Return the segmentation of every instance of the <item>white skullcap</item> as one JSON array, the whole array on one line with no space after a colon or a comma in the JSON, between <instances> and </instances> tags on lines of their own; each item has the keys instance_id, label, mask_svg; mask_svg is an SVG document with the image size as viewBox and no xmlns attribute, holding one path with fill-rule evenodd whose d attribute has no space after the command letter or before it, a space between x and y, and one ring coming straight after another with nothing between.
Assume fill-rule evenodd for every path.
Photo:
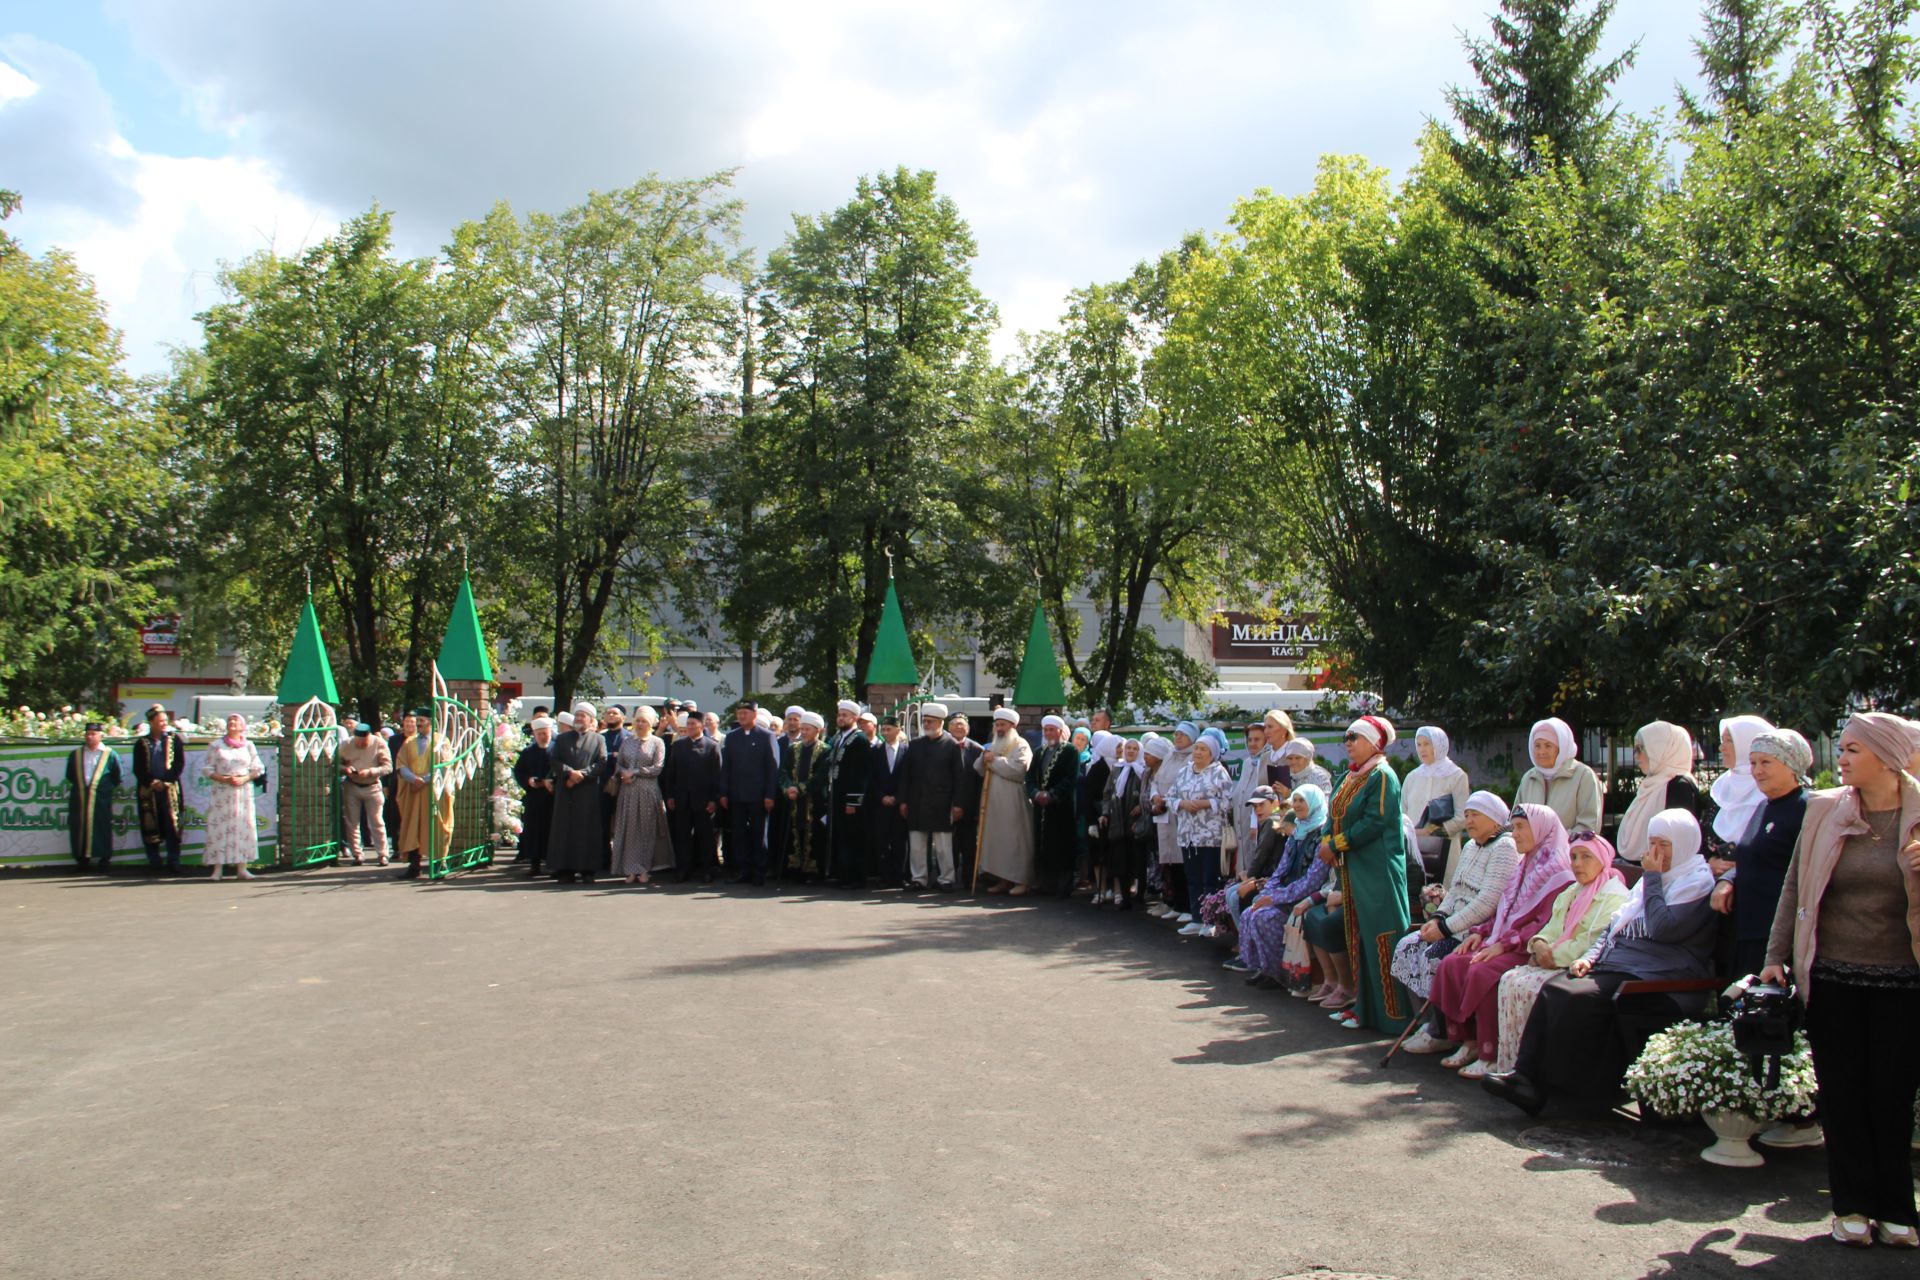
<instances>
[{"instance_id":1,"label":"white skullcap","mask_svg":"<svg viewBox=\"0 0 1920 1280\"><path fill-rule=\"evenodd\" d=\"M560 725L568 728L572 728L575 722L573 715L569 712L564 711L557 714L554 718L555 722Z\"/></svg>"},{"instance_id":2,"label":"white skullcap","mask_svg":"<svg viewBox=\"0 0 1920 1280\"><path fill-rule=\"evenodd\" d=\"M531 730L536 731L543 729L552 730L555 726L555 721L549 717L543 716L533 720L530 725Z\"/></svg>"},{"instance_id":3,"label":"white skullcap","mask_svg":"<svg viewBox=\"0 0 1920 1280\"><path fill-rule=\"evenodd\" d=\"M1042 718L1042 728L1055 727L1064 734L1068 727L1065 720L1057 715L1048 715Z\"/></svg>"},{"instance_id":4,"label":"white skullcap","mask_svg":"<svg viewBox=\"0 0 1920 1280\"><path fill-rule=\"evenodd\" d=\"M809 711L801 711L800 716L801 725L823 730L825 726L824 718L820 714Z\"/></svg>"},{"instance_id":5,"label":"white skullcap","mask_svg":"<svg viewBox=\"0 0 1920 1280\"><path fill-rule=\"evenodd\" d=\"M764 729L771 727L774 722L771 712L764 708L759 708L756 712L755 722L756 727Z\"/></svg>"},{"instance_id":6,"label":"white skullcap","mask_svg":"<svg viewBox=\"0 0 1920 1280\"><path fill-rule=\"evenodd\" d=\"M948 709L946 705L938 702L923 703L918 714L923 718L928 717L939 717L944 721L948 714Z\"/></svg>"},{"instance_id":7,"label":"white skullcap","mask_svg":"<svg viewBox=\"0 0 1920 1280\"><path fill-rule=\"evenodd\" d=\"M1017 724L1020 718L1020 714L1016 709L1004 706L993 710L993 719L997 722L1005 722Z\"/></svg>"},{"instance_id":8,"label":"white skullcap","mask_svg":"<svg viewBox=\"0 0 1920 1280\"><path fill-rule=\"evenodd\" d=\"M859 704L852 700L843 699L838 702L836 708L838 712L843 712L857 715L861 709Z\"/></svg>"},{"instance_id":9,"label":"white skullcap","mask_svg":"<svg viewBox=\"0 0 1920 1280\"><path fill-rule=\"evenodd\" d=\"M876 715L870 710L861 710L858 715L859 720L878 723Z\"/></svg>"},{"instance_id":10,"label":"white skullcap","mask_svg":"<svg viewBox=\"0 0 1920 1280\"><path fill-rule=\"evenodd\" d=\"M805 713L805 709L796 705L790 705L785 710L784 717L804 717Z\"/></svg>"},{"instance_id":11,"label":"white skullcap","mask_svg":"<svg viewBox=\"0 0 1920 1280\"><path fill-rule=\"evenodd\" d=\"M584 701L577 701L573 708L573 714L577 722L583 716L589 719L597 719L597 712L592 704Z\"/></svg>"}]
</instances>

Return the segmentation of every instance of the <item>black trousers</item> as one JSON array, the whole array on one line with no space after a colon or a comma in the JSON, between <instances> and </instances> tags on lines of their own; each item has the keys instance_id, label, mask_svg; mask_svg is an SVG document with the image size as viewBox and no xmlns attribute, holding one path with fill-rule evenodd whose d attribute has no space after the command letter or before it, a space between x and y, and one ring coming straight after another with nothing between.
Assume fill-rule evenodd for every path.
<instances>
[{"instance_id":1,"label":"black trousers","mask_svg":"<svg viewBox=\"0 0 1920 1280\"><path fill-rule=\"evenodd\" d=\"M1809 995L1806 1026L1818 1082L1833 1211L1836 1215L1859 1214L1881 1222L1918 1226L1911 1161L1915 1096L1920 1080L1920 990L1858 986L1814 974Z\"/></svg>"},{"instance_id":2,"label":"black trousers","mask_svg":"<svg viewBox=\"0 0 1920 1280\"><path fill-rule=\"evenodd\" d=\"M832 879L842 884L863 885L868 876L868 814L857 805L853 814L845 813L845 804L834 804L829 820L832 855Z\"/></svg>"},{"instance_id":3,"label":"black trousers","mask_svg":"<svg viewBox=\"0 0 1920 1280\"><path fill-rule=\"evenodd\" d=\"M1644 995L1615 1000L1616 991L1633 975L1615 971L1597 971L1584 979L1562 974L1548 981L1540 992L1525 1029L1516 1060L1516 1072L1545 1093L1560 1093L1606 1101L1616 1095L1627 1066L1637 1057L1648 1037L1683 1011L1671 995Z\"/></svg>"},{"instance_id":4,"label":"black trousers","mask_svg":"<svg viewBox=\"0 0 1920 1280\"><path fill-rule=\"evenodd\" d=\"M898 885L906 880L907 824L899 815L897 806L887 807L876 802L867 816L869 844L872 858L869 873L884 886Z\"/></svg>"},{"instance_id":5,"label":"black trousers","mask_svg":"<svg viewBox=\"0 0 1920 1280\"><path fill-rule=\"evenodd\" d=\"M966 818L954 824L953 835L953 845L956 881L962 889L970 887L973 877L973 868L979 833L977 819Z\"/></svg>"},{"instance_id":6,"label":"black trousers","mask_svg":"<svg viewBox=\"0 0 1920 1280\"><path fill-rule=\"evenodd\" d=\"M683 881L697 875L705 879L713 876L716 864L716 831L714 817L702 806L677 801L669 816L669 827L679 878Z\"/></svg>"},{"instance_id":7,"label":"black trousers","mask_svg":"<svg viewBox=\"0 0 1920 1280\"><path fill-rule=\"evenodd\" d=\"M728 810L729 850L729 866L736 878L763 881L766 873L767 861L766 841L769 812L758 802L747 800L730 806Z\"/></svg>"}]
</instances>

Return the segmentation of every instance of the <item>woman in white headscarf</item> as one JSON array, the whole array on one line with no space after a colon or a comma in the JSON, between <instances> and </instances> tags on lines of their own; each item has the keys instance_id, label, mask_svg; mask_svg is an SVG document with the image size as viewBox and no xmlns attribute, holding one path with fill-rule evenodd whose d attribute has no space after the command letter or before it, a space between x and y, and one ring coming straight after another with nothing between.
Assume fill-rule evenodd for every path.
<instances>
[{"instance_id":1,"label":"woman in white headscarf","mask_svg":"<svg viewBox=\"0 0 1920 1280\"><path fill-rule=\"evenodd\" d=\"M1634 762L1642 774L1635 797L1621 822L1613 844L1619 856L1631 864L1640 865L1648 848L1651 818L1664 811L1682 809L1698 815L1699 789L1691 774L1693 763L1693 742L1686 730L1675 724L1656 720L1640 728L1634 739Z\"/></svg>"},{"instance_id":2,"label":"woman in white headscarf","mask_svg":"<svg viewBox=\"0 0 1920 1280\"><path fill-rule=\"evenodd\" d=\"M1708 843L1710 858L1717 874L1726 872L1733 864L1728 850L1746 838L1748 830L1768 801L1753 778L1750 755L1754 739L1775 727L1758 715L1736 715L1720 721L1720 762L1724 771L1711 786L1710 795L1716 808Z\"/></svg>"},{"instance_id":3,"label":"woman in white headscarf","mask_svg":"<svg viewBox=\"0 0 1920 1280\"><path fill-rule=\"evenodd\" d=\"M1578 743L1568 723L1556 716L1535 723L1529 734L1529 752L1534 765L1523 775L1514 800L1514 808L1526 803L1543 804L1555 811L1567 831L1600 830L1602 803L1600 783L1593 769L1578 760Z\"/></svg>"},{"instance_id":4,"label":"woman in white headscarf","mask_svg":"<svg viewBox=\"0 0 1920 1280\"><path fill-rule=\"evenodd\" d=\"M1421 763L1408 774L1402 783L1402 807L1404 816L1412 823L1429 881L1451 882L1460 847L1460 834L1465 826L1466 805L1471 789L1466 771L1450 759L1450 738L1442 728L1428 726L1417 729L1414 743Z\"/></svg>"}]
</instances>

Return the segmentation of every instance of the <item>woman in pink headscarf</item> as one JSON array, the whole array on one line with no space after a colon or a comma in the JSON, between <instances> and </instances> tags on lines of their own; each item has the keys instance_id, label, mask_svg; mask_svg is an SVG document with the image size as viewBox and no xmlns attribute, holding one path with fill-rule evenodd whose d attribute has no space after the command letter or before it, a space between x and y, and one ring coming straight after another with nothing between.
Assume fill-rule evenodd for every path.
<instances>
[{"instance_id":1,"label":"woman in pink headscarf","mask_svg":"<svg viewBox=\"0 0 1920 1280\"><path fill-rule=\"evenodd\" d=\"M1567 833L1556 811L1542 803L1518 805L1513 814L1513 838L1523 860L1508 880L1492 922L1483 930L1476 930L1436 969L1432 991L1433 1008L1445 1019L1448 1038L1462 1042L1459 1049L1442 1064L1462 1071L1462 1078L1477 1079L1487 1074L1498 1048L1498 988L1502 975L1529 959L1528 943L1549 921L1556 896L1574 881Z\"/></svg>"}]
</instances>

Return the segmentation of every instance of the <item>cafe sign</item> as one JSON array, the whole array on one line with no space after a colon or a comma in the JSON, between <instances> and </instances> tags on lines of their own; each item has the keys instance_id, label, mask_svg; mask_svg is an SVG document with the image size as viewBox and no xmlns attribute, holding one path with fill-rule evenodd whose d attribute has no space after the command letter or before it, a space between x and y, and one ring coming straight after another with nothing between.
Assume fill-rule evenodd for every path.
<instances>
[{"instance_id":1,"label":"cafe sign","mask_svg":"<svg viewBox=\"0 0 1920 1280\"><path fill-rule=\"evenodd\" d=\"M1231 612L1216 615L1212 628L1212 648L1215 661L1237 663L1274 663L1297 664L1311 657L1324 643L1328 634L1320 617L1314 614L1268 616Z\"/></svg>"}]
</instances>

